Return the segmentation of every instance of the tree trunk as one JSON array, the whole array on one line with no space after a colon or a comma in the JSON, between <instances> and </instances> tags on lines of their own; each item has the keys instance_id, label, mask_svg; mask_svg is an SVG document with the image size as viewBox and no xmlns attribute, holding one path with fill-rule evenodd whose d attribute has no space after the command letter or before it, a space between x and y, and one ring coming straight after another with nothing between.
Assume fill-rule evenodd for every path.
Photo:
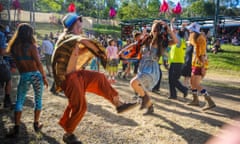
<instances>
[{"instance_id":1,"label":"tree trunk","mask_svg":"<svg viewBox=\"0 0 240 144\"><path fill-rule=\"evenodd\" d=\"M32 0L29 0L29 6L30 20L30 21L31 26L33 21L32 12L33 8L32 7Z\"/></svg>"},{"instance_id":2,"label":"tree trunk","mask_svg":"<svg viewBox=\"0 0 240 144\"><path fill-rule=\"evenodd\" d=\"M14 9L14 22L13 20L15 26L16 24L16 9Z\"/></svg>"},{"instance_id":3,"label":"tree trunk","mask_svg":"<svg viewBox=\"0 0 240 144\"><path fill-rule=\"evenodd\" d=\"M33 17L32 15L33 21L33 25L34 31L36 26L35 19L35 8L36 0L32 0L32 6L33 10L32 8L32 13Z\"/></svg>"},{"instance_id":4,"label":"tree trunk","mask_svg":"<svg viewBox=\"0 0 240 144\"><path fill-rule=\"evenodd\" d=\"M10 11L12 2L12 0L8 0L7 10L8 16L8 24L11 28L11 15Z\"/></svg>"}]
</instances>

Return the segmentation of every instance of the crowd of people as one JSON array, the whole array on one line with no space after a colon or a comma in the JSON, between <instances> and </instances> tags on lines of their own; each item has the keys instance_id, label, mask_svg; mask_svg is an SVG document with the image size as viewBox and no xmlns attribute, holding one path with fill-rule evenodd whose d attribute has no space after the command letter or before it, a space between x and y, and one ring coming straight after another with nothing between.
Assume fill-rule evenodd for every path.
<instances>
[{"instance_id":1,"label":"crowd of people","mask_svg":"<svg viewBox=\"0 0 240 144\"><path fill-rule=\"evenodd\" d=\"M206 89L201 86L201 81L205 76L208 68L207 49L207 42L206 38L200 31L200 25L195 22L187 26L184 25L181 29L177 29L174 25L174 18L170 23L160 20L154 20L152 27L150 32L144 31L133 31L133 37L134 41L127 40L125 46L120 39L116 40L111 37L102 37L100 36L98 40L84 36L82 28L82 17L72 13L68 13L62 20L64 30L62 34L55 37L52 33L45 35L40 47L40 55L39 52L37 42L33 35L33 28L28 24L24 23L20 24L6 47L4 34L0 31L0 64L4 64L9 67L4 72L1 70L1 78L3 75L6 79L1 79L1 83L5 88L4 108L12 106L10 96L11 88L11 69L17 69L20 75L20 79L17 90L16 102L14 106L15 116L15 125L7 135L8 138L17 137L20 132L20 121L26 95L31 85L34 91L35 101L33 127L36 132L40 131L43 125L39 122L42 108L42 97L44 89L44 85L48 88L48 82L47 77L55 78L50 90L55 93L59 92L63 92L68 99L68 104L59 122L60 126L64 129L63 141L68 144L73 143L82 143L74 134L74 131L86 112L87 106L85 94L88 92L94 93L108 100L111 104L115 106L118 113L121 113L131 109L140 104L140 109L146 109L145 115L154 113L154 103L151 98L151 92L159 91L161 82L162 75L161 64L168 70L169 90L169 95L168 99L177 100L177 89L183 94L183 97L187 97L190 89L192 94L193 100L188 104L191 106L199 106L199 96L203 96L206 101L206 105L202 110L208 110L217 106L208 93ZM121 75L124 79L130 75L131 71L131 65L133 65L133 76L129 83L135 94L134 101L130 102L124 102L117 91L112 85L118 82L116 80L117 75ZM44 69L40 57L41 53L45 57L47 73ZM106 69L106 75L100 72L100 64ZM11 55L13 62L4 58L7 55ZM119 64L120 60L122 64L122 69L119 74ZM87 69L86 65L91 59L90 69ZM181 75L185 78L183 84L180 80Z\"/></svg>"}]
</instances>

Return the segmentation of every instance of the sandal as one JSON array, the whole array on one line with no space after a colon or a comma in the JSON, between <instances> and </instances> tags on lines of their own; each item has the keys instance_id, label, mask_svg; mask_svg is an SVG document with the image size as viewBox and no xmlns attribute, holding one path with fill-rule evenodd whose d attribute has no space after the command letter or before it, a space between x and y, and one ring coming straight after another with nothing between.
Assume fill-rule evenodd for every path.
<instances>
[{"instance_id":1,"label":"sandal","mask_svg":"<svg viewBox=\"0 0 240 144\"><path fill-rule=\"evenodd\" d=\"M66 144L81 144L83 143L79 140L78 139L74 134L69 135L65 134L64 133L63 140Z\"/></svg>"},{"instance_id":2,"label":"sandal","mask_svg":"<svg viewBox=\"0 0 240 144\"><path fill-rule=\"evenodd\" d=\"M38 132L42 129L43 125L44 124L39 124L39 122L34 122L33 125L35 132Z\"/></svg>"}]
</instances>

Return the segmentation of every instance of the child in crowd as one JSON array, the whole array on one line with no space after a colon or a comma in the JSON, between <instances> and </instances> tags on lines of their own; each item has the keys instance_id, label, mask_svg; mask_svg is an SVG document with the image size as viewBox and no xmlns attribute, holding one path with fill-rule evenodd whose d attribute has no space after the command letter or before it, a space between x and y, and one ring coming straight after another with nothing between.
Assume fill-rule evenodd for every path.
<instances>
[{"instance_id":1,"label":"child in crowd","mask_svg":"<svg viewBox=\"0 0 240 144\"><path fill-rule=\"evenodd\" d=\"M108 60L107 70L108 72L108 78L109 82L114 83L116 82L115 79L116 74L118 70L118 58L119 60L118 51L118 47L117 49L116 44L114 40L112 39L111 38L108 42L108 47L106 48L106 52Z\"/></svg>"}]
</instances>

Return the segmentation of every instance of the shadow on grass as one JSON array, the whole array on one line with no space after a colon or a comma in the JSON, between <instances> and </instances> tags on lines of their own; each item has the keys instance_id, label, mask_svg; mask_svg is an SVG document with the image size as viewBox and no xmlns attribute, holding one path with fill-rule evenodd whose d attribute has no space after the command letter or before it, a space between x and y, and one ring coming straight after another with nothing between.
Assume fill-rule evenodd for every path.
<instances>
[{"instance_id":1,"label":"shadow on grass","mask_svg":"<svg viewBox=\"0 0 240 144\"><path fill-rule=\"evenodd\" d=\"M5 138L5 136L8 130L9 129L5 127L5 124L9 116L11 119L11 114L12 114L10 110L4 109L0 109L0 142L2 142Z\"/></svg>"},{"instance_id":2,"label":"shadow on grass","mask_svg":"<svg viewBox=\"0 0 240 144\"><path fill-rule=\"evenodd\" d=\"M202 144L206 142L206 141L212 136L207 133L196 129L189 128L185 128L168 119L163 116L156 114L152 114L152 116L156 117L161 119L170 125L172 126L170 127L169 127L159 124L157 124L154 126L166 129L171 131L175 133L180 136L187 141L188 144Z\"/></svg>"},{"instance_id":3,"label":"shadow on grass","mask_svg":"<svg viewBox=\"0 0 240 144\"><path fill-rule=\"evenodd\" d=\"M112 123L116 123L120 125L131 126L138 126L138 123L131 119L126 118L122 116L115 114L112 113L102 108L102 106L98 105L96 105L88 103L88 112L92 113L98 116L101 116L106 121Z\"/></svg>"},{"instance_id":4,"label":"shadow on grass","mask_svg":"<svg viewBox=\"0 0 240 144\"><path fill-rule=\"evenodd\" d=\"M194 119L199 120L203 122L207 122L209 125L216 126L221 126L225 123L224 122L217 120L206 116L200 115L203 113L198 112L199 114L189 111L187 112L183 112L167 108L167 106L161 106L157 104L154 104L154 107L161 110L168 112L170 112L176 114L180 116L188 117ZM186 107L179 105L177 106L180 108L185 109Z\"/></svg>"},{"instance_id":5,"label":"shadow on grass","mask_svg":"<svg viewBox=\"0 0 240 144\"><path fill-rule=\"evenodd\" d=\"M234 82L228 83L228 81L225 82L225 83L217 81L212 82L211 80L204 80L203 85L209 89L209 87L214 89L216 90L216 89L221 89L220 91L227 89L229 91L231 91L231 93L240 93L240 82ZM226 93L226 91L223 92ZM217 90L218 91L220 90Z\"/></svg>"},{"instance_id":6,"label":"shadow on grass","mask_svg":"<svg viewBox=\"0 0 240 144\"><path fill-rule=\"evenodd\" d=\"M240 99L239 95L240 91L239 89L233 89L218 87L208 87L209 92L210 90L210 95L212 95L213 99L218 98L234 101L234 103L235 103L239 102L240 105ZM181 97L177 97L181 100L177 101L171 100L173 101L168 100L166 96L161 94L156 96L154 95L152 98L158 103L162 103L166 105L163 109L166 109L164 110L168 111L167 106L170 105L174 105L177 107L187 110L191 112L200 112L201 114L201 110L199 111L192 108L188 106L186 106L186 102L183 102ZM223 117L234 118L240 115L240 111L235 110L230 108L220 107L222 106L217 104L219 103L216 103L217 107L206 113L211 114L212 114L216 116ZM166 98L166 100L163 100L157 97ZM221 122L216 125L222 125L222 122ZM214 114L211 112L215 112L219 114ZM195 115L196 118L199 118L199 116ZM192 99L190 95L189 94L189 98ZM159 109L162 109L162 106L161 108L159 105ZM214 121L212 121L212 124L214 124ZM201 101L200 104L203 104ZM179 114L182 115L182 113ZM187 116L186 113L185 115ZM200 110L200 107L199 108Z\"/></svg>"},{"instance_id":7,"label":"shadow on grass","mask_svg":"<svg viewBox=\"0 0 240 144\"><path fill-rule=\"evenodd\" d=\"M40 141L44 140L42 141L47 142L50 144L60 144L60 142L59 142L54 138L50 136L45 134L46 133L40 132L41 138L39 138Z\"/></svg>"},{"instance_id":8,"label":"shadow on grass","mask_svg":"<svg viewBox=\"0 0 240 144\"><path fill-rule=\"evenodd\" d=\"M165 100L164 100L154 97L151 98L157 102L157 103L161 103L166 105L167 106L173 106L173 105L180 108L190 111L195 112L200 112L200 111L187 106L186 107L184 103L181 104L180 102L183 100L176 100L176 103L175 100L171 100L167 99L167 96Z\"/></svg>"},{"instance_id":9,"label":"shadow on grass","mask_svg":"<svg viewBox=\"0 0 240 144\"><path fill-rule=\"evenodd\" d=\"M214 87L210 86L209 88L208 86L208 90L212 91L210 92L210 96L211 95L214 97L221 98L234 101L237 102L239 102L240 105L240 89L234 89L223 87L218 87L220 86ZM230 95L235 95L235 97L234 97Z\"/></svg>"},{"instance_id":10,"label":"shadow on grass","mask_svg":"<svg viewBox=\"0 0 240 144\"><path fill-rule=\"evenodd\" d=\"M6 122L9 117L14 124L14 117L12 113L13 111L10 114L10 111L5 109L1 109L0 112L0 143L3 144L23 144L34 143L38 144L47 142L50 144L58 144L60 143L56 141L56 139L50 136L45 134L45 133L40 132L40 133L31 132L27 131L27 127L24 123L20 123L20 132L18 137L14 138L6 138L6 134L11 130L13 126L9 127L10 128L5 127Z\"/></svg>"},{"instance_id":11,"label":"shadow on grass","mask_svg":"<svg viewBox=\"0 0 240 144\"><path fill-rule=\"evenodd\" d=\"M233 51L227 50L223 50L222 53L237 54L240 54L240 51Z\"/></svg>"},{"instance_id":12,"label":"shadow on grass","mask_svg":"<svg viewBox=\"0 0 240 144\"><path fill-rule=\"evenodd\" d=\"M5 136L7 133L8 132L3 133L4 135L4 139L2 140L0 140L3 144L24 144L30 142L33 136L33 135L28 133L27 130L27 128L25 124L23 123L21 123L20 126L20 132L18 137L14 138L5 138Z\"/></svg>"},{"instance_id":13,"label":"shadow on grass","mask_svg":"<svg viewBox=\"0 0 240 144\"><path fill-rule=\"evenodd\" d=\"M192 108L189 106L188 106L179 98L181 100L177 101L172 100L174 101L168 100L166 97L166 100L162 100L158 98L157 99L155 95L154 97L151 98L155 100L155 101L166 105L166 107L172 105L173 105L182 109L189 110L187 111L193 112L197 112L201 113L201 110L197 110ZM212 111L219 113L220 114L214 114L214 115L222 117L234 118L240 115L240 111L230 109L222 107L216 103L217 107L211 110ZM235 101L235 100L240 102L240 99L233 97L229 97L231 96L227 97L226 95L220 95L219 93L218 98L222 97L221 98L227 99L228 98ZM201 105L205 103L201 102L200 102ZM179 102L183 102L184 103L181 103ZM201 108L200 106L199 109Z\"/></svg>"},{"instance_id":14,"label":"shadow on grass","mask_svg":"<svg viewBox=\"0 0 240 144\"><path fill-rule=\"evenodd\" d=\"M5 109L1 109L0 114L0 143L5 144L19 144L17 143L22 144L20 143L24 144L30 141L30 137L27 131L27 128L25 124L24 123L20 123L20 132L18 137L14 138L6 138L6 134L14 127L12 126L8 128L5 126L7 121L8 121L9 118L14 124L14 116L13 111L12 111Z\"/></svg>"}]
</instances>

